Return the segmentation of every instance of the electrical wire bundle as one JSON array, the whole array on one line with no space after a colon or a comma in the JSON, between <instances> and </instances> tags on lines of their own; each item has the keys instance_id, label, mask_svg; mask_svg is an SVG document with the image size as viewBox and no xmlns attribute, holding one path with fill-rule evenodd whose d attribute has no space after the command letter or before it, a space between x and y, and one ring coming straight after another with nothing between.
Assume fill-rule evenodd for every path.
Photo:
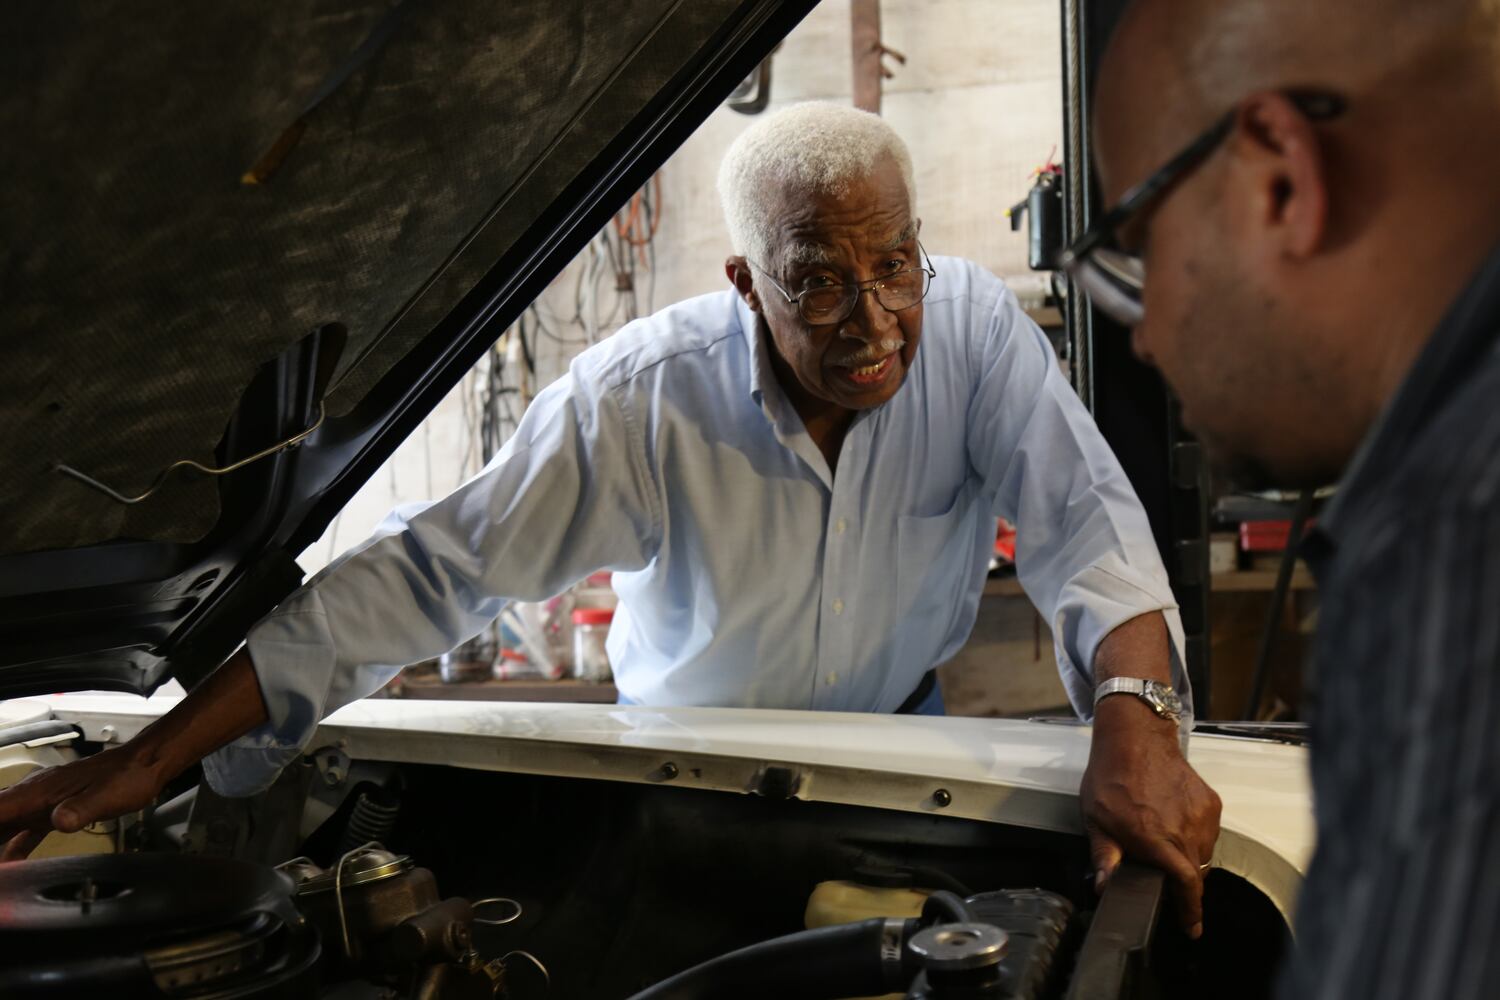
<instances>
[{"instance_id":1,"label":"electrical wire bundle","mask_svg":"<svg viewBox=\"0 0 1500 1000\"><path fill-rule=\"evenodd\" d=\"M662 213L659 174L655 176L617 212L610 224L598 233L580 257L581 263L575 281L573 323L582 331L584 344L595 344L610 327L629 322L653 310L656 269L654 241L660 226ZM604 298L612 290L614 298L608 312L604 311ZM641 289L642 278L646 284L643 312ZM604 287L605 277L612 278L612 286Z\"/></svg>"},{"instance_id":2,"label":"electrical wire bundle","mask_svg":"<svg viewBox=\"0 0 1500 1000\"><path fill-rule=\"evenodd\" d=\"M654 240L661 224L660 174L655 174L651 179L614 218L614 228L618 243L618 252L610 257L615 266L617 291L629 296L628 319L637 318L637 263L647 274L646 313L652 312L655 280L655 257ZM609 245L607 229L602 235Z\"/></svg>"},{"instance_id":3,"label":"electrical wire bundle","mask_svg":"<svg viewBox=\"0 0 1500 1000\"><path fill-rule=\"evenodd\" d=\"M631 197L574 261L573 316L564 320L546 307L541 298L530 304L465 377L459 390L462 419L458 480L464 481L488 464L516 428L537 384L539 337L557 346L564 362L580 350L598 342L616 327L635 319L653 310L656 270L655 239L662 221L661 182L659 173ZM428 498L436 497L429 416L422 426ZM399 501L395 462L388 463L390 501ZM336 516L329 538L328 559L336 553L339 520ZM565 287L566 278L554 283L554 288Z\"/></svg>"},{"instance_id":4,"label":"electrical wire bundle","mask_svg":"<svg viewBox=\"0 0 1500 1000\"><path fill-rule=\"evenodd\" d=\"M479 397L479 441L481 466L489 463L518 423L518 417L511 404L518 388L505 385L505 354L499 342L488 351L488 360Z\"/></svg>"}]
</instances>

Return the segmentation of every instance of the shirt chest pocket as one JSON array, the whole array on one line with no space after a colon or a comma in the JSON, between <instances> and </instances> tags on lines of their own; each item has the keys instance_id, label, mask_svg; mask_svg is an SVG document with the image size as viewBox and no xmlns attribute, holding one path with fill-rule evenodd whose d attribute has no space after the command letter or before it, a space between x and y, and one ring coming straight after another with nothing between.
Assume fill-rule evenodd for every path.
<instances>
[{"instance_id":1,"label":"shirt chest pocket","mask_svg":"<svg viewBox=\"0 0 1500 1000\"><path fill-rule=\"evenodd\" d=\"M949 510L933 515L905 515L897 521L897 558L894 595L893 623L905 656L935 657L959 610L962 589L971 574L975 540L974 518L977 508L968 490L961 490Z\"/></svg>"}]
</instances>

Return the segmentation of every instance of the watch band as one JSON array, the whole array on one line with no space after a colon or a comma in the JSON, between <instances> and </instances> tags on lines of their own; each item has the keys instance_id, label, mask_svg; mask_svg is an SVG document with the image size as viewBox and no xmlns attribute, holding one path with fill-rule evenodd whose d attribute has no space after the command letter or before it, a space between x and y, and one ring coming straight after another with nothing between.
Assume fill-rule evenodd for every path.
<instances>
[{"instance_id":1,"label":"watch band","mask_svg":"<svg viewBox=\"0 0 1500 1000\"><path fill-rule=\"evenodd\" d=\"M1105 697L1115 694L1127 694L1139 697L1145 693L1145 680L1137 678L1121 677L1115 677L1100 683L1096 688L1094 694L1094 704L1096 705Z\"/></svg>"},{"instance_id":2,"label":"watch band","mask_svg":"<svg viewBox=\"0 0 1500 1000\"><path fill-rule=\"evenodd\" d=\"M1174 722L1181 721L1183 707L1180 699L1170 686L1156 681L1124 677L1117 677L1104 681L1096 687L1094 697L1095 706L1104 698L1118 694L1131 695L1141 699L1159 716Z\"/></svg>"}]
</instances>

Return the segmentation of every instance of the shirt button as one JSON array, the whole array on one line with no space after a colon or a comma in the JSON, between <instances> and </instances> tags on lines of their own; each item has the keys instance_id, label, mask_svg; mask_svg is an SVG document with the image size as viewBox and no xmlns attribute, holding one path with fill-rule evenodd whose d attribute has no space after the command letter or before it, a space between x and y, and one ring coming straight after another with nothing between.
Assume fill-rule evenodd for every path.
<instances>
[{"instance_id":1,"label":"shirt button","mask_svg":"<svg viewBox=\"0 0 1500 1000\"><path fill-rule=\"evenodd\" d=\"M847 528L847 523L845 519L841 518L835 523L835 530L838 535L843 535Z\"/></svg>"},{"instance_id":2,"label":"shirt button","mask_svg":"<svg viewBox=\"0 0 1500 1000\"><path fill-rule=\"evenodd\" d=\"M832 603L832 609L835 615L841 615L844 610L844 602L840 599L835 599Z\"/></svg>"},{"instance_id":3,"label":"shirt button","mask_svg":"<svg viewBox=\"0 0 1500 1000\"><path fill-rule=\"evenodd\" d=\"M828 686L833 686L837 684L838 680L838 676L836 672L829 675L825 680L825 684Z\"/></svg>"}]
</instances>

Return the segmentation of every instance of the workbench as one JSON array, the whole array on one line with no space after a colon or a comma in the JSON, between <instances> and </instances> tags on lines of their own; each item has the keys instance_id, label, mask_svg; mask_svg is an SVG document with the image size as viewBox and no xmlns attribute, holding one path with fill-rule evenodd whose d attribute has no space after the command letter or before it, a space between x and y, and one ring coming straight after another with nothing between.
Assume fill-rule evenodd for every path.
<instances>
[{"instance_id":1,"label":"workbench","mask_svg":"<svg viewBox=\"0 0 1500 1000\"><path fill-rule=\"evenodd\" d=\"M967 647L941 671L944 685L954 703L949 707L962 713L1025 715L1053 710L1066 704L1052 654L1050 633L1032 609L1015 575L991 577L985 583L979 621ZM443 684L434 670L404 674L401 696L410 699L615 704L619 694L613 684L595 684L572 679L548 681L538 679L498 680ZM1222 678L1225 698L1217 714L1232 715L1234 699L1243 697L1246 683L1243 650L1224 649L1231 635L1235 646L1251 648L1264 611L1264 600L1246 607L1221 606L1215 675ZM1275 586L1275 570L1243 570L1213 575L1212 593L1230 595L1269 594ZM1311 573L1299 563L1289 586L1294 594L1315 590ZM1280 659L1294 658L1296 648L1285 645Z\"/></svg>"},{"instance_id":2,"label":"workbench","mask_svg":"<svg viewBox=\"0 0 1500 1000\"><path fill-rule=\"evenodd\" d=\"M964 649L939 671L950 712L958 714L1025 716L1050 712L1066 705L1066 698L1057 675L1050 630L1032 608L1014 574L987 579L975 629ZM1213 627L1210 663L1214 679L1212 704L1198 707L1205 718L1238 718L1250 689L1254 658L1278 572L1273 569L1244 569L1212 575L1210 593ZM1304 652L1304 621L1314 604L1315 582L1309 570L1299 561L1293 573L1273 655L1269 703L1278 698L1287 705L1300 704L1300 665Z\"/></svg>"},{"instance_id":3,"label":"workbench","mask_svg":"<svg viewBox=\"0 0 1500 1000\"><path fill-rule=\"evenodd\" d=\"M1276 570L1239 570L1216 574L1211 577L1211 591L1218 593L1243 592L1268 592L1273 591L1277 574ZM989 577L983 591L984 597L1025 597L1024 593L1016 576ZM1310 591L1315 589L1313 577L1305 565L1299 562L1292 576L1289 587L1290 591Z\"/></svg>"}]
</instances>

